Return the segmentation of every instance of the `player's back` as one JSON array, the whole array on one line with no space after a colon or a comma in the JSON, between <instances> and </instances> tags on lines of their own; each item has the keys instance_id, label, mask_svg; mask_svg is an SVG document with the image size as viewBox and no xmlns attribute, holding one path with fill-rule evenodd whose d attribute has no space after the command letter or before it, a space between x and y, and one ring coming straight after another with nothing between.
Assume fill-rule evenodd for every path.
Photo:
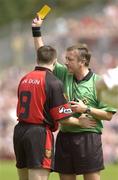
<instances>
[{"instance_id":1,"label":"player's back","mask_svg":"<svg viewBox=\"0 0 118 180\"><path fill-rule=\"evenodd\" d=\"M35 70L29 73L22 78L19 85L18 92L18 98L17 113L18 119L19 121L23 121L29 123L39 124L43 124L43 122L45 118L45 112L48 105L49 107L49 98L52 86L58 84L58 81L54 75L48 69L40 67L36 67Z\"/></svg>"}]
</instances>

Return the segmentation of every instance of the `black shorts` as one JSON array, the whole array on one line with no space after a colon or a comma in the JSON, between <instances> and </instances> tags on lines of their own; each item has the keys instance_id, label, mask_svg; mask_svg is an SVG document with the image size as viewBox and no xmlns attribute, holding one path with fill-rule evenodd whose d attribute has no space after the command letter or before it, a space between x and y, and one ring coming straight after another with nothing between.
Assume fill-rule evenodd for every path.
<instances>
[{"instance_id":1,"label":"black shorts","mask_svg":"<svg viewBox=\"0 0 118 180\"><path fill-rule=\"evenodd\" d=\"M64 174L75 174L77 175L89 173L96 172L101 170L104 169L103 159L103 155L101 139L101 134L85 132L83 133L70 133L59 132L57 136L56 144L55 159L54 171L57 172Z\"/></svg>"},{"instance_id":2,"label":"black shorts","mask_svg":"<svg viewBox=\"0 0 118 180\"><path fill-rule=\"evenodd\" d=\"M38 125L29 124L25 123L19 123L15 126L13 140L14 145L14 149L16 158L16 164L17 168L27 168L31 169L34 168L43 168L52 169L53 165L54 156L53 149L54 151L53 144L53 136L51 131L42 126Z\"/></svg>"}]
</instances>

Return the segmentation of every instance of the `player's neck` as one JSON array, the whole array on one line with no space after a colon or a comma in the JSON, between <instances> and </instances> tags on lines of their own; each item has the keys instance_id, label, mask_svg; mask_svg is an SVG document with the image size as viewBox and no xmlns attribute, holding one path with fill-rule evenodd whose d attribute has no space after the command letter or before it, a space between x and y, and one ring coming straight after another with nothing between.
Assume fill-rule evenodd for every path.
<instances>
[{"instance_id":1,"label":"player's neck","mask_svg":"<svg viewBox=\"0 0 118 180\"><path fill-rule=\"evenodd\" d=\"M78 80L81 80L88 74L89 70L88 68L83 68L85 69L78 70L80 71L75 74L75 75Z\"/></svg>"},{"instance_id":2,"label":"player's neck","mask_svg":"<svg viewBox=\"0 0 118 180\"><path fill-rule=\"evenodd\" d=\"M39 64L38 66L46 68L52 71L53 71L54 67L53 64Z\"/></svg>"}]
</instances>

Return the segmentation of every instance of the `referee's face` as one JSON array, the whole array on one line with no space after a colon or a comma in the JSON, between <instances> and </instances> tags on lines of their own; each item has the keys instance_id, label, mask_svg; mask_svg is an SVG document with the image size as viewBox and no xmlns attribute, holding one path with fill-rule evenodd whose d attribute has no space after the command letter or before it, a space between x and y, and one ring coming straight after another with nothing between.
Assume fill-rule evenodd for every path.
<instances>
[{"instance_id":1,"label":"referee's face","mask_svg":"<svg viewBox=\"0 0 118 180\"><path fill-rule=\"evenodd\" d=\"M79 59L79 52L76 48L75 50L67 51L66 53L65 60L66 58L65 64L67 67L69 72L75 74L81 69L82 65L81 61L77 60Z\"/></svg>"}]
</instances>

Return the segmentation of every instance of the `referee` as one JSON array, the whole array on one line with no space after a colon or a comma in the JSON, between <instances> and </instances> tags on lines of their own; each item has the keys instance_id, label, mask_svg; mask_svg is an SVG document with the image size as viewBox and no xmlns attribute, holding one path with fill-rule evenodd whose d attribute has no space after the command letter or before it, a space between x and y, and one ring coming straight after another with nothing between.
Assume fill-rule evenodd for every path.
<instances>
[{"instance_id":1,"label":"referee","mask_svg":"<svg viewBox=\"0 0 118 180\"><path fill-rule=\"evenodd\" d=\"M103 127L102 120L106 120L110 121L113 115L117 110L103 103L98 99L96 91L96 81L101 78L96 74L89 68L90 58L91 60L91 55L86 45L81 44L79 45L72 46L66 49L65 64L66 66L57 63L54 70L54 74L62 81L64 85L64 89L66 96L70 102L73 111L76 118L77 117L82 118L80 126L72 126L68 125L68 126L61 125L61 128L57 136L56 144L55 161L55 171L59 172L61 180L75 180L77 175L83 175L84 180L100 180L100 172L104 167L103 154L101 138L102 131ZM41 46L42 46L43 42L40 34L40 36L34 38L34 41L36 49ZM90 117L91 122L95 122L98 124L94 127L89 127L87 121L84 121L85 116ZM38 24L37 30L40 32L40 27L42 23L40 19L34 19L33 23ZM83 122L85 123L83 127Z\"/></svg>"}]
</instances>

